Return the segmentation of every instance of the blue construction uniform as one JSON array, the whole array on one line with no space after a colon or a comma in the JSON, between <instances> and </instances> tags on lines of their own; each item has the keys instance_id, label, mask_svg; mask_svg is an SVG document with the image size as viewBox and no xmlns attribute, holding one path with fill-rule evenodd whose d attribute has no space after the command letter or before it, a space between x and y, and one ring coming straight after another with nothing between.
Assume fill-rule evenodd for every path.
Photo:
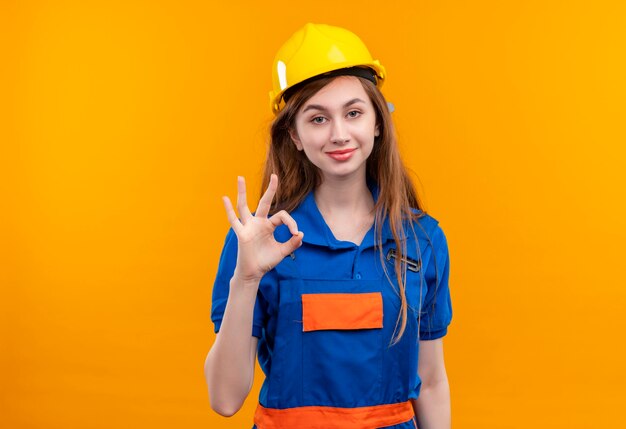
<instances>
[{"instance_id":1,"label":"blue construction uniform","mask_svg":"<svg viewBox=\"0 0 626 429\"><path fill-rule=\"evenodd\" d=\"M421 383L417 372L419 340L432 340L444 336L452 317L452 310L448 283L449 273L449 258L446 238L437 220L426 214L413 222L414 235L410 225L406 225L407 251L411 267L407 272L408 322L400 342L391 346L400 308L393 254L396 247L388 222L384 223L382 230L383 260L394 286L390 284L383 270L379 250L375 246L374 226L368 231L360 245L336 239L322 217L311 192L291 214L304 234L303 245L266 274L261 280L256 301L251 335L258 337L258 359L266 378L260 391L259 404L272 410L312 406L344 407L351 408L400 403L418 397ZM363 294L382 296L382 328L346 329L329 327L303 331L303 298L314 294L354 294L355 301ZM214 286L211 318L215 325L215 332L219 331L237 258L237 238L232 229L227 234ZM274 233L278 241L285 241L292 237L286 226L280 225ZM417 427L412 419L386 428L408 429ZM370 188L376 201L378 192L375 186Z\"/></svg>"}]
</instances>

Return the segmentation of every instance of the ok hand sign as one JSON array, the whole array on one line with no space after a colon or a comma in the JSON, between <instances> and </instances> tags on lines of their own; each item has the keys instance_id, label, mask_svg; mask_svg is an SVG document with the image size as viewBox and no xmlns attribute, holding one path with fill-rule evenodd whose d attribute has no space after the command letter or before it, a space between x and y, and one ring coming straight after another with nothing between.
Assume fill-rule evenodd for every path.
<instances>
[{"instance_id":1,"label":"ok hand sign","mask_svg":"<svg viewBox=\"0 0 626 429\"><path fill-rule=\"evenodd\" d=\"M230 199L224 195L223 200L229 222L238 239L238 247L237 264L235 273L242 281L259 281L264 274L272 269L285 257L297 249L302 243L303 233L298 230L295 220L284 209L268 218L268 213L278 185L278 177L272 173L268 188L260 200L254 216L247 207L245 178L238 176L238 187L237 208L241 219L237 218ZM282 224L286 225L293 235L287 242L281 243L276 241L273 234L276 227Z\"/></svg>"}]
</instances>

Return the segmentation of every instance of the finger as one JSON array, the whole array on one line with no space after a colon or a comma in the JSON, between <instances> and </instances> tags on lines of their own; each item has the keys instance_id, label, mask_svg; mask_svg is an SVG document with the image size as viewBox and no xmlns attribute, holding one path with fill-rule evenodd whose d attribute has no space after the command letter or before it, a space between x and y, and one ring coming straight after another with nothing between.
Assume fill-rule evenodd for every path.
<instances>
[{"instance_id":1,"label":"finger","mask_svg":"<svg viewBox=\"0 0 626 429\"><path fill-rule=\"evenodd\" d=\"M275 174L271 174L269 183L268 187L266 191L260 200L255 213L256 216L267 217L268 214L271 207L271 203L275 195L278 183L277 177Z\"/></svg>"},{"instance_id":2,"label":"finger","mask_svg":"<svg viewBox=\"0 0 626 429\"><path fill-rule=\"evenodd\" d=\"M292 253L299 248L302 244L303 237L304 233L300 232L298 234L294 235L286 242L280 244L280 248L282 255L286 256Z\"/></svg>"},{"instance_id":3,"label":"finger","mask_svg":"<svg viewBox=\"0 0 626 429\"><path fill-rule=\"evenodd\" d=\"M242 224L245 224L250 217L252 216L247 205L246 186L244 177L240 176L238 178L238 189L237 206L241 221Z\"/></svg>"},{"instance_id":4,"label":"finger","mask_svg":"<svg viewBox=\"0 0 626 429\"><path fill-rule=\"evenodd\" d=\"M235 233L238 234L242 227L241 223L237 217L230 200L227 196L223 196L222 199L226 212L228 220Z\"/></svg>"},{"instance_id":5,"label":"finger","mask_svg":"<svg viewBox=\"0 0 626 429\"><path fill-rule=\"evenodd\" d=\"M281 210L273 215L273 216L269 218L270 222L276 227L282 224L286 225L293 236L299 233L296 221L284 210Z\"/></svg>"}]
</instances>

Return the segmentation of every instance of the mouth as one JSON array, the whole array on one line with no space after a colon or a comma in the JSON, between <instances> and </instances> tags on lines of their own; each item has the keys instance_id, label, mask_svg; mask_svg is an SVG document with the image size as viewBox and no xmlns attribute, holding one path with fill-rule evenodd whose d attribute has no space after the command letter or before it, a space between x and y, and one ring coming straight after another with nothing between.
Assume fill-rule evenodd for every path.
<instances>
[{"instance_id":1,"label":"mouth","mask_svg":"<svg viewBox=\"0 0 626 429\"><path fill-rule=\"evenodd\" d=\"M332 155L340 155L350 153L356 150L355 148L353 148L349 149L337 150L335 151L327 152L327 154Z\"/></svg>"},{"instance_id":2,"label":"mouth","mask_svg":"<svg viewBox=\"0 0 626 429\"><path fill-rule=\"evenodd\" d=\"M325 153L332 158L337 161L346 161L350 159L356 150L356 148L351 148L353 149L345 149L328 152Z\"/></svg>"}]
</instances>

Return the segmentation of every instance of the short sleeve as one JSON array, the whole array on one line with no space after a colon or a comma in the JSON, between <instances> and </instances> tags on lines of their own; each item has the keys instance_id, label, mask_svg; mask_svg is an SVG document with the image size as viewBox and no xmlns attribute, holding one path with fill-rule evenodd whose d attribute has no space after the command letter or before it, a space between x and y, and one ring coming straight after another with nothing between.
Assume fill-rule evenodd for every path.
<instances>
[{"instance_id":1,"label":"short sleeve","mask_svg":"<svg viewBox=\"0 0 626 429\"><path fill-rule=\"evenodd\" d=\"M425 274L427 289L421 313L420 326L420 340L433 340L445 336L452 317L452 309L449 285L449 278L450 260L446 236L438 225L431 234L432 251L428 263Z\"/></svg>"},{"instance_id":2,"label":"short sleeve","mask_svg":"<svg viewBox=\"0 0 626 429\"><path fill-rule=\"evenodd\" d=\"M212 302L211 319L214 324L214 332L219 332L229 294L230 282L235 270L237 258L237 250L238 242L236 234L231 228L227 234L221 255L213 288L212 297ZM254 308L252 336L261 338L265 317L265 304L258 293Z\"/></svg>"}]
</instances>

